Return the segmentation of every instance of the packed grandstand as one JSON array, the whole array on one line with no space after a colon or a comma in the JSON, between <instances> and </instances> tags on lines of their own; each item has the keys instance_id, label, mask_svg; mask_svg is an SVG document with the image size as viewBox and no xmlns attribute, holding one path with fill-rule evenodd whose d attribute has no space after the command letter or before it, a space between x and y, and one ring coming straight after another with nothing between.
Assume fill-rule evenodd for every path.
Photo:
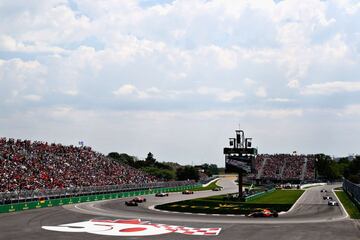
<instances>
[{"instance_id":1,"label":"packed grandstand","mask_svg":"<svg viewBox=\"0 0 360 240\"><path fill-rule=\"evenodd\" d=\"M274 181L283 180L291 181L289 180L297 180L302 181L307 180L311 180L315 179L315 165L316 155L307 155L285 154L258 154L255 161L256 174L251 175L250 178L255 179L270 180Z\"/></svg>"},{"instance_id":2,"label":"packed grandstand","mask_svg":"<svg viewBox=\"0 0 360 240\"><path fill-rule=\"evenodd\" d=\"M112 160L99 153L94 151L89 147L82 147L66 146L59 144L50 144L46 142L23 140L19 140L0 138L0 192L4 192L21 190L47 189L76 187L81 186L97 186L145 183L156 182L156 178L136 169Z\"/></svg>"},{"instance_id":3,"label":"packed grandstand","mask_svg":"<svg viewBox=\"0 0 360 240\"><path fill-rule=\"evenodd\" d=\"M139 170L108 158L102 154L94 151L89 147L63 146L65 145L36 141L20 140L0 138L0 162L2 167L0 169L0 192L9 192L21 190L50 189L58 189L79 187L153 183L160 181L155 177L147 174ZM248 176L253 179L278 180L309 180L315 178L315 155L265 154L259 154L256 159L256 174Z\"/></svg>"}]
</instances>

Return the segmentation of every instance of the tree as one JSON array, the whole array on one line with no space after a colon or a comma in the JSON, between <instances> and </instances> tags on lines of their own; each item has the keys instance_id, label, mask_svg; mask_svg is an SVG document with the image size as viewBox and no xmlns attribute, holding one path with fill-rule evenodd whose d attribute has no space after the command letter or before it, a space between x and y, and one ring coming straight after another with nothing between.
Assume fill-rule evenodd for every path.
<instances>
[{"instance_id":1,"label":"tree","mask_svg":"<svg viewBox=\"0 0 360 240\"><path fill-rule=\"evenodd\" d=\"M151 166L155 164L156 160L153 156L154 155L150 152L149 152L145 160L145 164L148 166Z\"/></svg>"},{"instance_id":2,"label":"tree","mask_svg":"<svg viewBox=\"0 0 360 240\"><path fill-rule=\"evenodd\" d=\"M216 164L210 164L210 165L206 163L202 165L201 166L202 170L203 169L205 174L209 176L217 175L219 172L218 168Z\"/></svg>"},{"instance_id":3,"label":"tree","mask_svg":"<svg viewBox=\"0 0 360 240\"><path fill-rule=\"evenodd\" d=\"M354 183L360 184L360 156L356 156L354 160L350 162L348 166L344 171L344 177L346 178L350 181Z\"/></svg>"},{"instance_id":4,"label":"tree","mask_svg":"<svg viewBox=\"0 0 360 240\"><path fill-rule=\"evenodd\" d=\"M176 176L177 180L193 180L198 181L199 179L199 174L196 168L195 168L191 166L187 166L179 168L176 171Z\"/></svg>"},{"instance_id":5,"label":"tree","mask_svg":"<svg viewBox=\"0 0 360 240\"><path fill-rule=\"evenodd\" d=\"M135 167L136 157L128 155L129 154L123 153L120 154L116 152L112 152L108 154L108 157L112 158L113 160L118 161L124 164L131 165L129 166Z\"/></svg>"},{"instance_id":6,"label":"tree","mask_svg":"<svg viewBox=\"0 0 360 240\"><path fill-rule=\"evenodd\" d=\"M175 178L175 170L160 169L155 167L145 167L140 169L146 172L151 175L155 176L161 179L167 181L176 179Z\"/></svg>"}]
</instances>

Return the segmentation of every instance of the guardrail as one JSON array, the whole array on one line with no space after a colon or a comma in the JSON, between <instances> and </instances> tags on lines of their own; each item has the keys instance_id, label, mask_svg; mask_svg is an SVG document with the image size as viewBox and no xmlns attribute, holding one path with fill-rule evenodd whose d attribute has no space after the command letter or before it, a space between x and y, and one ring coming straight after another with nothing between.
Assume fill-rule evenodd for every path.
<instances>
[{"instance_id":1,"label":"guardrail","mask_svg":"<svg viewBox=\"0 0 360 240\"><path fill-rule=\"evenodd\" d=\"M9 204L26 202L35 201L41 198L52 199L64 198L73 197L78 197L88 195L93 195L109 193L127 192L132 191L159 188L174 187L188 185L192 185L196 183L193 181L173 181L169 182L144 183L140 184L126 184L118 185L98 186L76 187L57 189L48 189L26 190L22 190L10 192L0 192L0 205L5 204Z\"/></svg>"},{"instance_id":2,"label":"guardrail","mask_svg":"<svg viewBox=\"0 0 360 240\"><path fill-rule=\"evenodd\" d=\"M360 186L359 184L355 184L345 179L344 178L343 185L343 189L347 194L351 196L354 201L357 205L357 206L360 210Z\"/></svg>"},{"instance_id":3,"label":"guardrail","mask_svg":"<svg viewBox=\"0 0 360 240\"><path fill-rule=\"evenodd\" d=\"M60 206L68 204L73 204L87 202L114 199L130 197L153 194L161 192L174 192L186 190L190 190L194 188L199 186L201 184L195 184L191 185L187 185L181 186L160 188L144 190L114 193L110 193L91 195L70 197L55 199L41 199L37 201L0 205L0 213L8 213L32 209L36 209L48 207Z\"/></svg>"}]
</instances>

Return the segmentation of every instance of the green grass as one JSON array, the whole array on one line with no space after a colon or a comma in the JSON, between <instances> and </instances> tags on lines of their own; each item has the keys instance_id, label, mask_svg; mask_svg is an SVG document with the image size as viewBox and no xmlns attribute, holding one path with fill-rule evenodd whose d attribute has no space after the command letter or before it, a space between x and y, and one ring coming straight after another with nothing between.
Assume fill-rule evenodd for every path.
<instances>
[{"instance_id":1,"label":"green grass","mask_svg":"<svg viewBox=\"0 0 360 240\"><path fill-rule=\"evenodd\" d=\"M360 219L360 212L356 205L355 204L348 195L348 194L343 191L337 191L335 192L337 196L343 205L350 216L351 218L356 219Z\"/></svg>"},{"instance_id":2,"label":"green grass","mask_svg":"<svg viewBox=\"0 0 360 240\"><path fill-rule=\"evenodd\" d=\"M259 197L252 200L246 201L249 203L258 203L277 204L291 204L295 203L298 198L303 194L304 190L276 190L276 191L264 195Z\"/></svg>"},{"instance_id":3,"label":"green grass","mask_svg":"<svg viewBox=\"0 0 360 240\"><path fill-rule=\"evenodd\" d=\"M191 190L194 191L200 191L211 190L217 187L220 187L216 184L219 180L213 182L212 183L205 187L197 187Z\"/></svg>"},{"instance_id":4,"label":"green grass","mask_svg":"<svg viewBox=\"0 0 360 240\"><path fill-rule=\"evenodd\" d=\"M258 208L267 208L278 211L286 211L290 209L293 204L301 195L305 191L301 190L278 190L261 196L256 199L245 202L241 202L232 200L226 200L224 195L215 196L195 199L183 201L161 205L156 206L157 209L182 212L206 213L231 214L247 214L253 211Z\"/></svg>"}]
</instances>

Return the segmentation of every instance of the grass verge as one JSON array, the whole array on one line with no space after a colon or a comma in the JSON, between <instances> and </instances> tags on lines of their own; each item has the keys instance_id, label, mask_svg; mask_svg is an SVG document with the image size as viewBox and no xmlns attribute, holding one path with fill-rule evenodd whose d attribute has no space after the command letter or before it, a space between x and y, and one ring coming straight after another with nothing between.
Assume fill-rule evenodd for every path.
<instances>
[{"instance_id":1,"label":"grass verge","mask_svg":"<svg viewBox=\"0 0 360 240\"><path fill-rule=\"evenodd\" d=\"M165 204L156 206L155 208L163 210L182 212L202 213L213 214L247 214L253 211L258 208L268 208L279 212L289 210L293 204L301 195L305 191L301 190L277 190L273 192L260 197L251 201L246 202L242 202L230 200L225 200L225 195L208 197L209 198L201 198L178 202Z\"/></svg>"},{"instance_id":2,"label":"grass verge","mask_svg":"<svg viewBox=\"0 0 360 240\"><path fill-rule=\"evenodd\" d=\"M291 204L295 203L298 198L303 194L304 190L277 190L275 191L270 193L254 199L253 200L249 200L248 203L258 203L277 204Z\"/></svg>"},{"instance_id":3,"label":"grass verge","mask_svg":"<svg viewBox=\"0 0 360 240\"><path fill-rule=\"evenodd\" d=\"M358 208L354 202L351 199L346 192L342 191L337 191L335 192L337 196L343 205L350 216L351 218L356 219L360 219L360 212Z\"/></svg>"}]
</instances>

